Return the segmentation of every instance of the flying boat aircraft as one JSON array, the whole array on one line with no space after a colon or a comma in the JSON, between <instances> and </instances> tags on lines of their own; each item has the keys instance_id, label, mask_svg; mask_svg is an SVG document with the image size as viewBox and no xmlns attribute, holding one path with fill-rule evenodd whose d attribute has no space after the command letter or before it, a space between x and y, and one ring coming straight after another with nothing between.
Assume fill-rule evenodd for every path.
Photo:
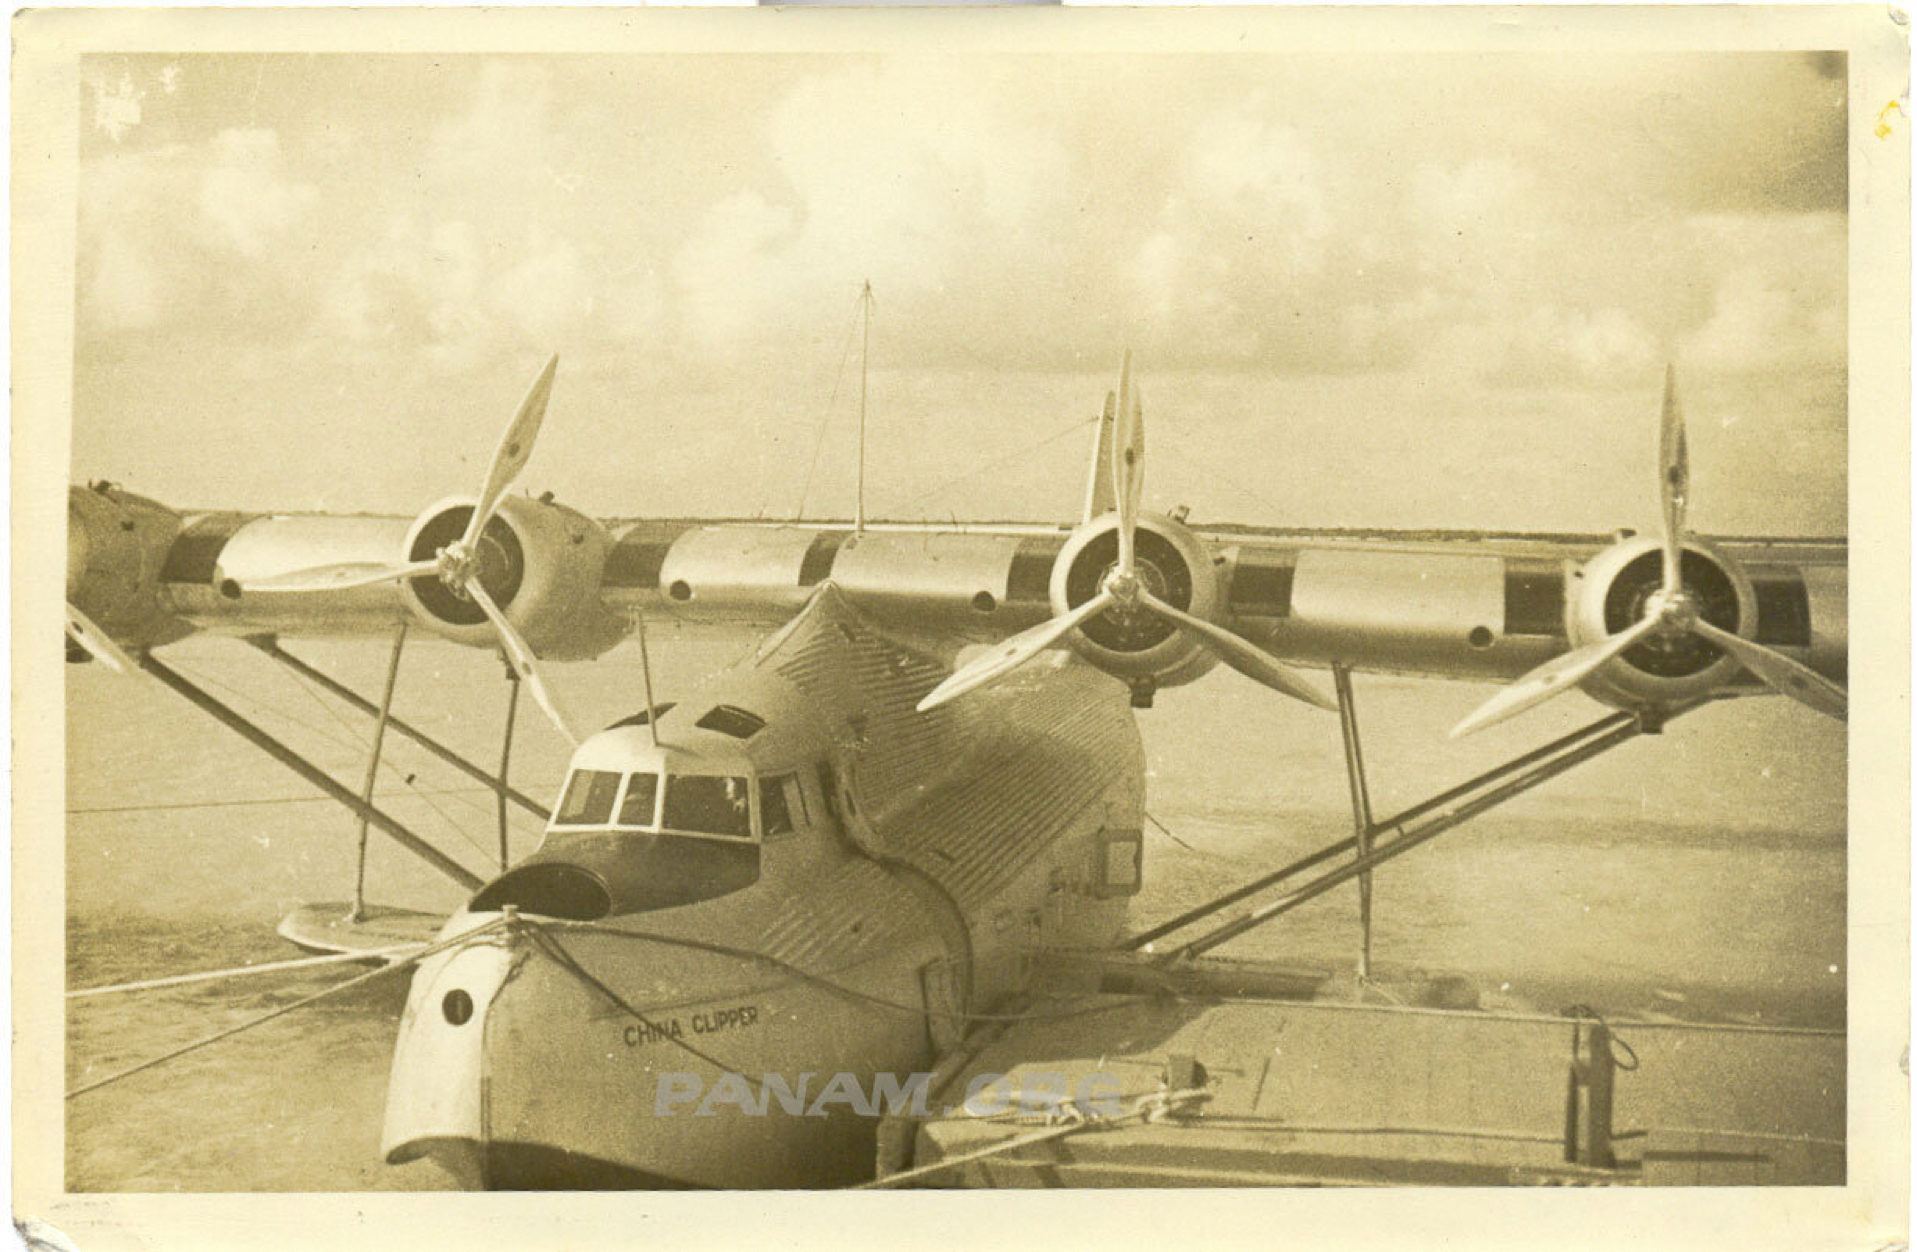
<instances>
[{"instance_id":1,"label":"flying boat aircraft","mask_svg":"<svg viewBox=\"0 0 1917 1252\"><path fill-rule=\"evenodd\" d=\"M558 359L546 363L504 433L479 491L405 517L183 513L104 483L71 489L67 581L69 656L161 680L459 884L469 897L451 918L336 904L299 909L281 931L303 947L413 973L391 1069L383 1136L388 1161L433 1157L467 1185L493 1187L814 1187L871 1176L876 1119L852 1101L796 1096L807 1076L848 1075L865 1086L928 1069L972 1025L1003 1013L1033 986L1035 952L1125 951L1144 961L1196 955L1312 895L1356 879L1479 811L1665 721L1726 697L1776 692L1839 720L1846 716L1846 564L1842 543L1702 539L1687 528L1688 462L1675 382L1666 374L1658 450L1662 533L1654 536L1358 535L1208 527L1142 508L1143 405L1127 354L1099 419L1084 513L1068 526L765 523L594 519L550 499L509 494L543 424ZM1618 711L1595 727L1521 757L1396 819L1374 822L1364 801L1354 837L1284 872L1335 862L1308 886L1187 943L1160 942L1203 911L1127 936L1127 905L1142 883L1145 770L1135 711L1222 663L1278 695L1339 714L1358 796L1363 794L1349 675L1356 670L1509 683L1456 729L1488 727L1575 687ZM302 757L165 663L164 646L193 633L235 636L312 675L278 640L321 635L392 637L394 666L410 629L502 654L557 730L576 746L550 812L492 772L454 761L548 823L536 851L483 881L371 802ZM750 657L664 702L652 696L647 621L746 624L769 632ZM595 658L637 632L646 707L588 734L541 679L539 661ZM743 1084L760 1117L654 1116L658 1084L684 1072ZM391 678L378 701L325 680L377 719L377 732L420 735L391 714ZM1331 692L1297 667L1330 669Z\"/></svg>"}]
</instances>

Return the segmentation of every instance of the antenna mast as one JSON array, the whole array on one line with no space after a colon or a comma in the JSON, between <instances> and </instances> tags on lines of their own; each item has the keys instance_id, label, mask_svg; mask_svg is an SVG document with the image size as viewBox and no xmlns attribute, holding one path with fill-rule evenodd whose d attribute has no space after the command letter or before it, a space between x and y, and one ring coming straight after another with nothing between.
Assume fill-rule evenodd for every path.
<instances>
[{"instance_id":1,"label":"antenna mast","mask_svg":"<svg viewBox=\"0 0 1917 1252\"><path fill-rule=\"evenodd\" d=\"M855 506L855 534L862 534L864 526L864 499L867 402L867 384L869 360L869 337L871 314L874 301L872 287L868 278L864 283L861 299L864 315L861 361L861 380L857 461L857 490Z\"/></svg>"},{"instance_id":2,"label":"antenna mast","mask_svg":"<svg viewBox=\"0 0 1917 1252\"><path fill-rule=\"evenodd\" d=\"M659 744L657 729L658 708L654 696L644 610L640 609L636 614L647 709L646 723L652 745L656 748Z\"/></svg>"}]
</instances>

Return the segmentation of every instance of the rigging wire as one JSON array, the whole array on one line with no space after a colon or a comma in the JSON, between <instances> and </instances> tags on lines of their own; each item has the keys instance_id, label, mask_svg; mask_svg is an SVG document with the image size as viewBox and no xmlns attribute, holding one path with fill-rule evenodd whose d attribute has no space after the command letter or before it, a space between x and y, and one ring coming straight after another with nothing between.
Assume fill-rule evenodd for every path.
<instances>
[{"instance_id":1,"label":"rigging wire","mask_svg":"<svg viewBox=\"0 0 1917 1252\"><path fill-rule=\"evenodd\" d=\"M209 809L213 808L337 803L331 797L323 795L287 796L188 802L159 802L136 804L80 807L65 809L69 816L176 810ZM422 789L419 795L463 795L494 794L489 788L473 787ZM390 799L404 796L403 792L383 790L376 793L375 799Z\"/></svg>"},{"instance_id":2,"label":"rigging wire","mask_svg":"<svg viewBox=\"0 0 1917 1252\"><path fill-rule=\"evenodd\" d=\"M364 740L345 739L254 694L222 681L193 667L178 665L180 672L205 685L216 687L253 707L256 711L274 715L331 743L358 752L368 747ZM401 771L397 776L413 795L419 798L464 841L491 858L491 850L481 845L443 809L426 797L426 792L410 781L410 775ZM357 737L351 726L295 675L293 681L352 736ZM462 802L477 810L479 805L461 796Z\"/></svg>"},{"instance_id":3,"label":"rigging wire","mask_svg":"<svg viewBox=\"0 0 1917 1252\"><path fill-rule=\"evenodd\" d=\"M801 520L829 425L832 412L841 386L858 322L858 313L864 299L864 293L862 289L848 321L843 352L828 401L820 417L814 450L808 466L794 520Z\"/></svg>"},{"instance_id":4,"label":"rigging wire","mask_svg":"<svg viewBox=\"0 0 1917 1252\"><path fill-rule=\"evenodd\" d=\"M1262 506L1276 511L1276 516L1281 519L1288 510L1285 506L1205 462L1200 461L1167 443L1158 449L1202 473L1226 484Z\"/></svg>"},{"instance_id":5,"label":"rigging wire","mask_svg":"<svg viewBox=\"0 0 1917 1252\"><path fill-rule=\"evenodd\" d=\"M1265 863L1248 858L1235 857L1191 844L1173 832L1159 819L1148 811L1144 811L1144 817L1159 831L1180 847L1196 855L1225 864L1240 866L1257 866Z\"/></svg>"},{"instance_id":6,"label":"rigging wire","mask_svg":"<svg viewBox=\"0 0 1917 1252\"><path fill-rule=\"evenodd\" d=\"M481 843L447 812L427 796L428 792L412 783L413 774L401 771L399 775L402 784L460 838L491 859L491 849ZM357 741L360 748L371 751L371 740L364 735L335 708L327 702L304 676L289 670L288 677ZM494 814L476 801L469 799L460 791L449 791L446 795L473 811L491 818Z\"/></svg>"},{"instance_id":7,"label":"rigging wire","mask_svg":"<svg viewBox=\"0 0 1917 1252\"><path fill-rule=\"evenodd\" d=\"M995 459L985 465L948 479L923 492L888 507L887 512L896 516L957 485L980 476L1030 454L1100 420L1094 417L1085 419L1074 419L1071 423L1036 441Z\"/></svg>"}]
</instances>

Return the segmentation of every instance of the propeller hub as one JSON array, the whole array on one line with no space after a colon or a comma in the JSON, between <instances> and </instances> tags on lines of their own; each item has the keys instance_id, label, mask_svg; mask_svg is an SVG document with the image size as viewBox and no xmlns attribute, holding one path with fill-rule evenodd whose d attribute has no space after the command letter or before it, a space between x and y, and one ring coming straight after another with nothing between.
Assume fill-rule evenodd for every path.
<instances>
[{"instance_id":1,"label":"propeller hub","mask_svg":"<svg viewBox=\"0 0 1917 1252\"><path fill-rule=\"evenodd\" d=\"M1657 618L1659 633L1669 636L1690 633L1700 616L1701 603L1685 586L1671 591L1660 589L1649 596L1646 603L1647 615Z\"/></svg>"},{"instance_id":2,"label":"propeller hub","mask_svg":"<svg viewBox=\"0 0 1917 1252\"><path fill-rule=\"evenodd\" d=\"M1102 589L1111 594L1123 604L1131 604L1136 602L1143 583L1138 572L1124 570L1114 566L1105 576L1102 582Z\"/></svg>"},{"instance_id":3,"label":"propeller hub","mask_svg":"<svg viewBox=\"0 0 1917 1252\"><path fill-rule=\"evenodd\" d=\"M437 576L443 585L456 594L465 595L463 588L466 582L478 572L479 559L477 553L467 548L461 541L454 541L439 549L435 555L437 566Z\"/></svg>"}]
</instances>

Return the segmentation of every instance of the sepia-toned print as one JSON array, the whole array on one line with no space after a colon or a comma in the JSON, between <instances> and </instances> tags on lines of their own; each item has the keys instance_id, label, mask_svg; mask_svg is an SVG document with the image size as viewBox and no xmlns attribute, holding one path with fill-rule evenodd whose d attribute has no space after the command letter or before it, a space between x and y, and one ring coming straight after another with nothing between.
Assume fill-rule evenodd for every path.
<instances>
[{"instance_id":1,"label":"sepia-toned print","mask_svg":"<svg viewBox=\"0 0 1917 1252\"><path fill-rule=\"evenodd\" d=\"M1853 61L1838 50L1009 48L919 41L860 50L461 52L87 50L78 61L65 605L64 1188L68 1193L1396 1187L1842 1188L1853 1177L1851 673L1853 174Z\"/></svg>"}]
</instances>

